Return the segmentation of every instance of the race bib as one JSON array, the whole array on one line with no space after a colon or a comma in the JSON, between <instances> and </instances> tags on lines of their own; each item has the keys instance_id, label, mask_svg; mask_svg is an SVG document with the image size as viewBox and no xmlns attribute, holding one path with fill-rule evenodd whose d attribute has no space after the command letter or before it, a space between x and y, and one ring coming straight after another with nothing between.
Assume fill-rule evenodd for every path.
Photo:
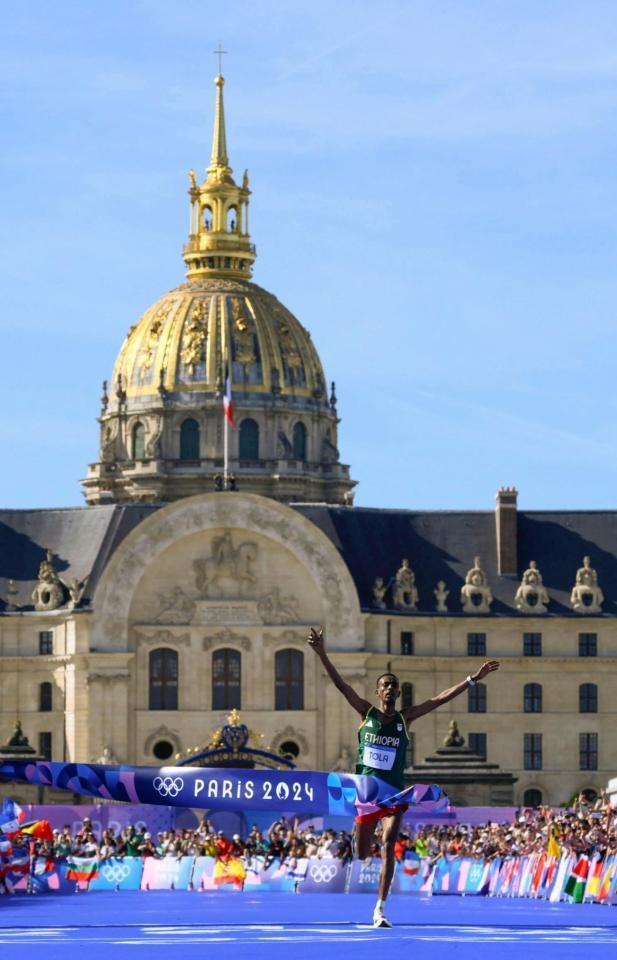
<instances>
[{"instance_id":1,"label":"race bib","mask_svg":"<svg viewBox=\"0 0 617 960\"><path fill-rule=\"evenodd\" d=\"M363 764L368 767L376 769L387 770L391 770L395 761L396 753L396 748L390 747L380 746L372 744L365 744L363 756Z\"/></svg>"}]
</instances>

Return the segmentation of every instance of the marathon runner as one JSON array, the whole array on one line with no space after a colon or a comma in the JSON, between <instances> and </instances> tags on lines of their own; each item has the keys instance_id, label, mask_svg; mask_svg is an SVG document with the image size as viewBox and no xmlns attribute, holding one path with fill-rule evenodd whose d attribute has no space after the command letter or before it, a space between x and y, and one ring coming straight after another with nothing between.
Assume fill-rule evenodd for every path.
<instances>
[{"instance_id":1,"label":"marathon runner","mask_svg":"<svg viewBox=\"0 0 617 960\"><path fill-rule=\"evenodd\" d=\"M499 662L494 660L486 661L476 673L420 704L397 711L396 703L400 693L400 681L393 673L387 672L378 677L375 691L379 706L375 707L361 696L341 677L325 651L323 628L311 628L306 640L318 656L333 683L362 718L358 733L359 746L355 774L375 776L391 785L397 792L403 789L406 751L409 740L408 729L412 722L455 698L499 668ZM362 860L369 858L377 821L382 820L381 869L379 883L379 895L373 915L373 927L393 927L385 915L385 903L394 873L394 847L399 834L401 819L409 805L399 804L355 817L355 855Z\"/></svg>"}]
</instances>

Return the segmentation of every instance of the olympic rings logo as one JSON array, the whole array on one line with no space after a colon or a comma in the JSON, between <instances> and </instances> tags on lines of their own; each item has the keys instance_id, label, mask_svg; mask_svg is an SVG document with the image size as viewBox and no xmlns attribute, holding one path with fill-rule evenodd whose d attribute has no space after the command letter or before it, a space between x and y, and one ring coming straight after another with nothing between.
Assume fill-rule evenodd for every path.
<instances>
[{"instance_id":1,"label":"olympic rings logo","mask_svg":"<svg viewBox=\"0 0 617 960\"><path fill-rule=\"evenodd\" d=\"M154 779L153 784L154 789L163 797L167 797L176 798L184 786L184 782L182 778L165 777L163 778L159 776Z\"/></svg>"},{"instance_id":2,"label":"olympic rings logo","mask_svg":"<svg viewBox=\"0 0 617 960\"><path fill-rule=\"evenodd\" d=\"M118 884L130 875L130 868L127 864L121 863L107 863L101 869L101 876L107 881L111 883Z\"/></svg>"},{"instance_id":3,"label":"olympic rings logo","mask_svg":"<svg viewBox=\"0 0 617 960\"><path fill-rule=\"evenodd\" d=\"M309 873L311 878L316 884L325 883L329 883L334 878L337 873L337 868L335 864L318 863L311 865Z\"/></svg>"}]
</instances>

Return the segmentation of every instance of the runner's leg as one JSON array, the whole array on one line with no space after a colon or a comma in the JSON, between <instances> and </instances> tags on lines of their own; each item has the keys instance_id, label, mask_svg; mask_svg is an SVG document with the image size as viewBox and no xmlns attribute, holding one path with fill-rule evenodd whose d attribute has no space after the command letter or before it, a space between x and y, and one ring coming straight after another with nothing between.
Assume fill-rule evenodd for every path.
<instances>
[{"instance_id":1,"label":"runner's leg","mask_svg":"<svg viewBox=\"0 0 617 960\"><path fill-rule=\"evenodd\" d=\"M370 856L371 848L373 842L376 823L370 822L360 823L356 822L354 828L355 850L355 857L363 861Z\"/></svg>"},{"instance_id":2,"label":"runner's leg","mask_svg":"<svg viewBox=\"0 0 617 960\"><path fill-rule=\"evenodd\" d=\"M386 919L384 914L385 902L389 892L395 868L395 859L394 854L395 844L399 834L402 816L404 811L399 812L382 818L382 843L381 856L382 860L379 883L379 896L374 913L374 926L391 926L390 922Z\"/></svg>"}]
</instances>

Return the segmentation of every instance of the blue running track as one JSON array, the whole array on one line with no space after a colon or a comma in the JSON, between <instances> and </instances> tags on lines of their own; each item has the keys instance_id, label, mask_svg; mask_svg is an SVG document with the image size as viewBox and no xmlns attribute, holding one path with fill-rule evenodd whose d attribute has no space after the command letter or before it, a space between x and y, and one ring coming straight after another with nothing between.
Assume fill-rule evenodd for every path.
<instances>
[{"instance_id":1,"label":"blue running track","mask_svg":"<svg viewBox=\"0 0 617 960\"><path fill-rule=\"evenodd\" d=\"M192 960L196 958L225 957L258 960L354 960L390 956L430 960L533 960L559 960L617 956L617 908L595 905L548 904L542 901L405 895L389 898L387 914L395 928L375 931L371 925L374 897L364 894L303 895L264 893L130 892L0 897L0 959L7 960L37 956L50 960L147 960Z\"/></svg>"}]
</instances>

